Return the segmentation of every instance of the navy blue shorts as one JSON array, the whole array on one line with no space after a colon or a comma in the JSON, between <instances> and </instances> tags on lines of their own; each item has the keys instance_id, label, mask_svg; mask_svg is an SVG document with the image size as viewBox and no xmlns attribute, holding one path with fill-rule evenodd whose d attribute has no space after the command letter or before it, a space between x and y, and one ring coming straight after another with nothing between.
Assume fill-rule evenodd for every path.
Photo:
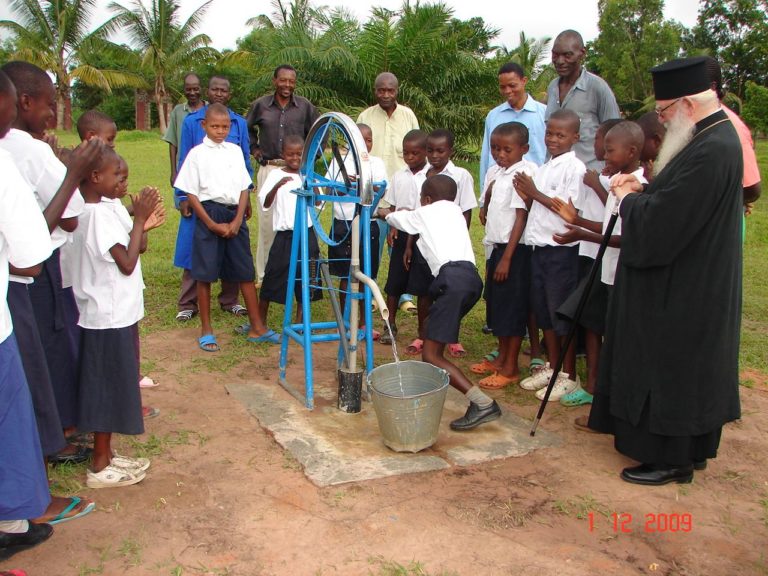
<instances>
[{"instance_id":1,"label":"navy blue shorts","mask_svg":"<svg viewBox=\"0 0 768 576\"><path fill-rule=\"evenodd\" d=\"M215 234L198 218L195 225L193 243L191 275L194 280L204 282L214 282L219 279L233 283L252 282L255 278L255 270L250 245L249 230L245 219L243 219L237 235L231 238L224 238ZM202 205L209 217L216 223L229 223L235 218L238 206L227 206L211 201L203 201Z\"/></svg>"},{"instance_id":2,"label":"navy blue shorts","mask_svg":"<svg viewBox=\"0 0 768 576\"><path fill-rule=\"evenodd\" d=\"M267 301L285 304L286 300L287 287L290 268L293 230L277 231L268 257L259 297ZM319 248L316 236L313 230L309 229L308 242L308 249L310 261L310 282L314 285L319 285L317 261L319 257ZM294 288L294 294L297 301L301 303L301 269L300 262L297 262L296 281ZM313 301L322 299L322 291L318 289L310 289L310 300Z\"/></svg>"},{"instance_id":3,"label":"navy blue shorts","mask_svg":"<svg viewBox=\"0 0 768 576\"><path fill-rule=\"evenodd\" d=\"M351 253L351 221L338 220L334 219L333 224L333 238L338 239L345 238L342 242L335 246L328 245L329 270L332 275L345 278L349 276ZM375 279L378 273L380 253L379 246L380 229L376 220L370 222L370 230L371 270L371 277ZM360 251L361 267L362 272L362 241Z\"/></svg>"},{"instance_id":4,"label":"navy blue shorts","mask_svg":"<svg viewBox=\"0 0 768 576\"><path fill-rule=\"evenodd\" d=\"M425 339L447 344L458 342L461 321L477 302L480 298L483 290L483 284L474 264L467 261L459 261L445 263L430 287L429 295L432 300L426 323L425 334Z\"/></svg>"},{"instance_id":5,"label":"navy blue shorts","mask_svg":"<svg viewBox=\"0 0 768 576\"><path fill-rule=\"evenodd\" d=\"M556 311L566 300L576 288L579 279L578 246L538 246L533 249L531 260L531 303L539 329L545 330L554 330L557 335L564 336L568 333L570 321L558 317Z\"/></svg>"},{"instance_id":6,"label":"navy blue shorts","mask_svg":"<svg viewBox=\"0 0 768 576\"><path fill-rule=\"evenodd\" d=\"M390 255L389 269L385 289L386 294L398 298L407 292L409 277L409 273L406 269L403 260L404 253L409 235L402 231L398 231L398 236L394 241Z\"/></svg>"},{"instance_id":7,"label":"navy blue shorts","mask_svg":"<svg viewBox=\"0 0 768 576\"><path fill-rule=\"evenodd\" d=\"M531 250L530 246L518 244L513 254L507 279L503 282L497 282L492 278L507 246L506 244L496 244L486 264L486 279L484 296L486 300L486 323L492 330L495 337L525 337L529 308L530 284L530 266Z\"/></svg>"},{"instance_id":8,"label":"navy blue shorts","mask_svg":"<svg viewBox=\"0 0 768 576\"><path fill-rule=\"evenodd\" d=\"M432 274L430 267L418 248L418 246L414 243L410 267L408 274L407 293L416 296L429 296L430 288L435 278Z\"/></svg>"}]
</instances>

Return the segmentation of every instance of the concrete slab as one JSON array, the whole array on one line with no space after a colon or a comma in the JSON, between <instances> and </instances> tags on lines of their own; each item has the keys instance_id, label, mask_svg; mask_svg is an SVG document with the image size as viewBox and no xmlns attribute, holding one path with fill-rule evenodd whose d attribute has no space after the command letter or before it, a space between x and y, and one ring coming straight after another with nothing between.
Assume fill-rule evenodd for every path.
<instances>
[{"instance_id":1,"label":"concrete slab","mask_svg":"<svg viewBox=\"0 0 768 576\"><path fill-rule=\"evenodd\" d=\"M466 401L460 393L450 388L443 412L438 439L433 447L414 454L393 452L382 443L372 403L364 402L362 413L346 415L335 407L335 390L323 385L317 386L315 398L316 408L311 412L276 383L253 383L226 385L228 392L244 406L302 466L306 476L317 486L328 486L395 475L443 469L456 465L465 466L495 459L526 455L532 450L558 444L560 439L550 433L540 430L533 439L529 435L530 423L505 410L501 419L465 433L452 432L448 426L450 421L462 415L466 409Z\"/></svg>"}]
</instances>

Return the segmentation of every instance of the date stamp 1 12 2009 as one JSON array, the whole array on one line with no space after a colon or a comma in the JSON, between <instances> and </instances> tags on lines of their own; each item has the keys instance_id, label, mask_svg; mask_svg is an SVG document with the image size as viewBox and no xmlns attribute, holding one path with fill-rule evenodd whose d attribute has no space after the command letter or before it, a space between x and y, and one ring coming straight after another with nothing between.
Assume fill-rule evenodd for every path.
<instances>
[{"instance_id":1,"label":"date stamp 1 12 2009","mask_svg":"<svg viewBox=\"0 0 768 576\"><path fill-rule=\"evenodd\" d=\"M628 534L635 532L654 533L675 533L679 532L688 533L693 531L693 516L689 513L646 513L638 523L632 513L613 512L608 516L609 524L613 532ZM589 532L594 532L597 524L596 520L604 516L590 511L588 515Z\"/></svg>"}]
</instances>

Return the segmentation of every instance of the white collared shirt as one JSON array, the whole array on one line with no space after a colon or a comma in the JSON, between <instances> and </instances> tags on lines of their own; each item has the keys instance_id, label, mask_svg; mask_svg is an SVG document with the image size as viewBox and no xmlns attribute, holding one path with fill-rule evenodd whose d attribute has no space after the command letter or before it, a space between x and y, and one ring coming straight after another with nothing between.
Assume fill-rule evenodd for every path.
<instances>
[{"instance_id":1,"label":"white collared shirt","mask_svg":"<svg viewBox=\"0 0 768 576\"><path fill-rule=\"evenodd\" d=\"M557 197L567 203L570 199L578 211L583 208L584 188L583 180L586 170L585 165L578 159L572 150L555 158L551 159L537 169L534 179L535 185L539 191L550 198ZM552 235L565 233L567 229L564 220L557 214L538 202L534 201L531 207L525 233L525 243L532 246L559 246L554 240ZM572 243L568 246L576 245Z\"/></svg>"},{"instance_id":2,"label":"white collared shirt","mask_svg":"<svg viewBox=\"0 0 768 576\"><path fill-rule=\"evenodd\" d=\"M18 170L28 187L32 191L41 211L45 209L54 197L65 177L67 172L66 166L58 159L49 145L42 141L34 138L28 132L12 128L6 136L0 140L0 147L11 154ZM79 216L83 211L84 201L79 190L75 190L61 218L71 218ZM58 226L50 235L52 244L54 249L58 248L66 242L69 234Z\"/></svg>"},{"instance_id":3,"label":"white collared shirt","mask_svg":"<svg viewBox=\"0 0 768 576\"><path fill-rule=\"evenodd\" d=\"M485 178L478 203L481 207L485 205L486 195L488 187L491 183L495 181L498 176L502 173L504 169L496 164L492 164L487 170L485 174Z\"/></svg>"},{"instance_id":4,"label":"white collared shirt","mask_svg":"<svg viewBox=\"0 0 768 576\"><path fill-rule=\"evenodd\" d=\"M496 177L487 211L484 244L488 245L495 244L504 244L508 242L516 220L516 209L527 209L525 202L516 191L513 184L514 175L520 172L533 176L537 168L535 163L525 160L521 161L505 169L501 168L496 165L488 170L487 177L492 174L492 169L496 168ZM520 239L520 243L524 243L524 234Z\"/></svg>"},{"instance_id":5,"label":"white collared shirt","mask_svg":"<svg viewBox=\"0 0 768 576\"><path fill-rule=\"evenodd\" d=\"M605 284L613 286L620 252L620 249L608 246L603 256L601 272L601 281ZM604 235L613 210L617 202L616 196L610 192L610 183L618 174L610 178L608 185L606 188L609 192L604 211L602 231ZM642 167L632 173L641 184L648 184ZM611 235L621 235L621 217L619 215Z\"/></svg>"},{"instance_id":6,"label":"white collared shirt","mask_svg":"<svg viewBox=\"0 0 768 576\"><path fill-rule=\"evenodd\" d=\"M409 234L419 234L417 245L428 264L433 276L437 276L442 266L448 262L467 261L476 264L470 237L461 208L455 203L442 200L418 208L412 211L400 210L387 215L386 220L392 226Z\"/></svg>"},{"instance_id":7,"label":"white collared shirt","mask_svg":"<svg viewBox=\"0 0 768 576\"><path fill-rule=\"evenodd\" d=\"M231 206L239 204L241 192L249 188L252 181L244 162L242 148L229 142L215 143L206 136L202 143L191 149L179 170L174 187L190 195L197 196L200 202L211 201Z\"/></svg>"},{"instance_id":8,"label":"white collared shirt","mask_svg":"<svg viewBox=\"0 0 768 576\"><path fill-rule=\"evenodd\" d=\"M355 216L356 203L352 202L333 202L333 215L336 220L342 220L351 221ZM374 156L369 156L372 181L374 183L386 182L388 180L384 163L381 158ZM337 167L335 158L329 166L326 176L329 180L334 180L340 182L345 182L341 172ZM344 160L344 164L349 177L358 176L352 155L350 153Z\"/></svg>"},{"instance_id":9,"label":"white collared shirt","mask_svg":"<svg viewBox=\"0 0 768 576\"><path fill-rule=\"evenodd\" d=\"M581 216L585 219L594 222L601 222L604 215L606 206L600 199L597 193L590 187L584 184L584 203L581 212ZM599 249L599 245L593 242L581 241L579 244L579 255L595 259ZM610 178L600 173L599 179L601 184L606 191L609 191L610 182Z\"/></svg>"},{"instance_id":10,"label":"white collared shirt","mask_svg":"<svg viewBox=\"0 0 768 576\"><path fill-rule=\"evenodd\" d=\"M396 172L393 178L385 193L383 200L398 209L414 210L420 206L420 198L422 185L426 179L426 174L430 166L426 163L422 169L415 173L408 167Z\"/></svg>"},{"instance_id":11,"label":"white collared shirt","mask_svg":"<svg viewBox=\"0 0 768 576\"><path fill-rule=\"evenodd\" d=\"M73 289L80 315L78 325L90 329L111 329L128 327L138 322L144 316L143 283L140 259L130 276L123 274L119 269L110 251L117 243L128 248L133 222L125 207L119 202L87 203L73 236L73 245L68 259L72 269Z\"/></svg>"},{"instance_id":12,"label":"white collared shirt","mask_svg":"<svg viewBox=\"0 0 768 576\"><path fill-rule=\"evenodd\" d=\"M261 188L258 195L259 203L263 211L272 210L273 228L274 232L293 230L295 221L296 209L298 197L291 191L301 188L302 184L301 176L297 173L290 173L280 169L270 171ZM269 208L265 207L265 199L274 186L285 177L291 178L278 189ZM309 206L308 209L307 220L309 228L313 225L309 215Z\"/></svg>"},{"instance_id":13,"label":"white collared shirt","mask_svg":"<svg viewBox=\"0 0 768 576\"><path fill-rule=\"evenodd\" d=\"M19 268L27 268L42 262L50 256L52 249L51 239L46 222L35 200L31 190L18 170L10 153L0 149L0 172L2 176L0 184L0 260L0 343L4 342L13 331L12 322L7 303L7 292L9 277L9 263Z\"/></svg>"},{"instance_id":14,"label":"white collared shirt","mask_svg":"<svg viewBox=\"0 0 768 576\"><path fill-rule=\"evenodd\" d=\"M465 169L457 166L450 160L440 173L450 176L457 183L457 194L454 202L461 208L462 213L477 207L478 205L474 190L473 178L469 172Z\"/></svg>"}]
</instances>

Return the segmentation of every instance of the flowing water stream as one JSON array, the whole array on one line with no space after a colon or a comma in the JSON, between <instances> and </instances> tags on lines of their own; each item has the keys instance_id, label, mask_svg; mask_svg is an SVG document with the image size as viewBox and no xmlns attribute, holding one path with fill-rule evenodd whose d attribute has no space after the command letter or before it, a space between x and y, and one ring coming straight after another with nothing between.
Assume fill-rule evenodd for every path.
<instances>
[{"instance_id":1,"label":"flowing water stream","mask_svg":"<svg viewBox=\"0 0 768 576\"><path fill-rule=\"evenodd\" d=\"M386 328L390 336L391 341L393 354L398 371L399 383L402 398L406 396L403 387L402 376L396 342L395 336L392 331L389 319L385 317L384 322Z\"/></svg>"}]
</instances>

